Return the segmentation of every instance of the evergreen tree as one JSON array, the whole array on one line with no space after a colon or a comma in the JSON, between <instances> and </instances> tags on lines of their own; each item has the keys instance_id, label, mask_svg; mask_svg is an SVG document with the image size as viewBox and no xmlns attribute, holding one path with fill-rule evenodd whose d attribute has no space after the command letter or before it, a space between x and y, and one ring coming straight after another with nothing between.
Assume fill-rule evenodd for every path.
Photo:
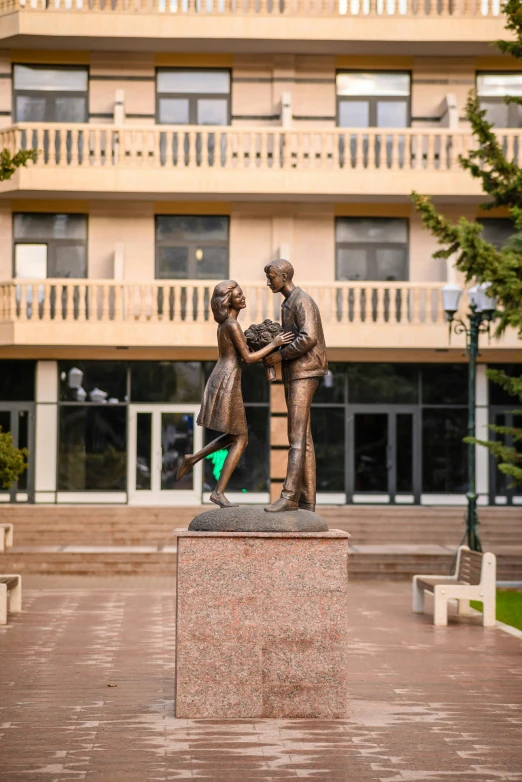
<instances>
[{"instance_id":1,"label":"evergreen tree","mask_svg":"<svg viewBox=\"0 0 522 782\"><path fill-rule=\"evenodd\" d=\"M460 165L475 178L480 180L483 191L490 198L482 207L487 210L497 207L506 207L514 226L514 233L500 249L482 239L483 225L462 217L455 223L439 213L428 197L413 192L413 200L425 226L437 238L441 248L433 257L446 258L456 255L455 268L464 273L466 281L490 282L488 294L496 296L499 305L497 335L502 334L507 327L515 328L522 339L522 168L513 160L507 158L502 141L495 133L493 125L486 120L486 111L481 109L478 95L474 91L469 94L466 106L466 114L478 147L469 151L467 156L459 156ZM491 426L489 428L499 436L493 441L471 440L487 447L497 460L500 471L512 478L512 485L522 483L522 448L522 428ZM515 37L513 41L495 41L497 48L522 62L522 0L508 0L504 7L507 29L512 31ZM499 384L516 399L522 401L522 377L512 378L502 371L488 370L488 377ZM522 98L507 97L506 102L522 105ZM507 447L503 442L506 437L511 439L512 445Z\"/></svg>"},{"instance_id":2,"label":"evergreen tree","mask_svg":"<svg viewBox=\"0 0 522 782\"><path fill-rule=\"evenodd\" d=\"M0 153L0 181L10 180L15 171L21 166L26 166L29 160L36 161L38 152L35 150L20 150L12 156L7 148L4 148Z\"/></svg>"}]
</instances>

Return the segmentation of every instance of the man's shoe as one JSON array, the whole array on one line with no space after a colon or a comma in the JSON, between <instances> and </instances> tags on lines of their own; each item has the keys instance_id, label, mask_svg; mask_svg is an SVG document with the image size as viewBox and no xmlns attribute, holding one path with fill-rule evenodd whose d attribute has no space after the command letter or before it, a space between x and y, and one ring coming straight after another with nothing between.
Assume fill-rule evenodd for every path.
<instances>
[{"instance_id":1,"label":"man's shoe","mask_svg":"<svg viewBox=\"0 0 522 782\"><path fill-rule=\"evenodd\" d=\"M282 497L270 505L264 508L265 511L274 513L277 512L293 511L298 509L298 503Z\"/></svg>"},{"instance_id":2,"label":"man's shoe","mask_svg":"<svg viewBox=\"0 0 522 782\"><path fill-rule=\"evenodd\" d=\"M315 512L315 504L311 503L298 502L298 508L304 510L312 512Z\"/></svg>"}]
</instances>

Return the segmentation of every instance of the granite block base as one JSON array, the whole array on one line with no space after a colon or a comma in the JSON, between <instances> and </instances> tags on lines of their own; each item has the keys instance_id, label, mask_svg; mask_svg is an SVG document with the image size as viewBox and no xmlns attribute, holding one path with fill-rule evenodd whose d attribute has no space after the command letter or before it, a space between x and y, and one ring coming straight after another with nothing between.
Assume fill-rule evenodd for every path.
<instances>
[{"instance_id":1,"label":"granite block base","mask_svg":"<svg viewBox=\"0 0 522 782\"><path fill-rule=\"evenodd\" d=\"M196 532L177 530L177 574L175 710L177 718L237 719L254 718L343 718L347 716L347 583L348 533L335 530L311 533Z\"/></svg>"}]
</instances>

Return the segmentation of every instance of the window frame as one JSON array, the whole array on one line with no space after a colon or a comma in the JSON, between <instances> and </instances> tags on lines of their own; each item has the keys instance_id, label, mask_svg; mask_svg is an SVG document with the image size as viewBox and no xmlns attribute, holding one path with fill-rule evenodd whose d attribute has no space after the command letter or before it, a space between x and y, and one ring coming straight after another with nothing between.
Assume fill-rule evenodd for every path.
<instances>
[{"instance_id":1,"label":"window frame","mask_svg":"<svg viewBox=\"0 0 522 782\"><path fill-rule=\"evenodd\" d=\"M190 276L191 268L191 262L196 263L195 256L195 250L198 248L225 246L227 251L227 264L226 275L216 278L216 283L220 279L226 279L230 269L230 215L217 214L213 215L189 214L191 215L179 214L158 214L154 214L155 230L155 280L174 281L205 280L209 277L200 277ZM190 240L185 243L180 242L172 243L158 240L157 233L158 217L179 217L190 218L213 217L225 218L227 221L227 233L226 240L206 240L200 241ZM187 277L163 277L159 276L159 249L162 247L187 247L189 252L188 265L188 273Z\"/></svg>"},{"instance_id":2,"label":"window frame","mask_svg":"<svg viewBox=\"0 0 522 782\"><path fill-rule=\"evenodd\" d=\"M87 124L89 121L90 97L90 69L88 65L57 65L41 63L36 63L14 62L12 65L11 80L12 88L12 113L13 121L16 125L23 120L18 120L17 113L17 103L16 99L18 95L25 95L29 97L45 97L53 99L53 119L44 119L42 123L52 123L63 124L56 120L56 106L54 101L58 97L85 97L85 112L84 119L78 122L71 121L71 124ZM87 75L87 87L85 91L66 91L60 90L54 91L50 90L20 89L15 89L15 66L21 66L30 67L39 70L67 70L86 71ZM48 108L48 101L46 101L46 113Z\"/></svg>"},{"instance_id":3,"label":"window frame","mask_svg":"<svg viewBox=\"0 0 522 782\"><path fill-rule=\"evenodd\" d=\"M16 245L24 245L41 244L47 246L47 262L46 279L88 279L89 258L88 251L89 227L89 217L88 213L46 212L34 212L12 211L12 279L16 281ZM48 239L37 236L25 239L16 239L15 232L15 216L20 214L27 215L35 214L66 215L80 215L85 218L86 230L86 236L85 240L73 239ZM61 244L71 246L85 246L85 276L80 278L78 277L62 277L58 278L49 276L49 269L51 262L55 265L56 257L56 247Z\"/></svg>"},{"instance_id":4,"label":"window frame","mask_svg":"<svg viewBox=\"0 0 522 782\"><path fill-rule=\"evenodd\" d=\"M156 68L155 79L155 121L157 125L163 125L167 126L173 123L162 123L160 120L160 100L165 97L172 99L184 99L189 101L189 123L184 123L176 124L176 126L183 127L191 126L204 127L212 127L214 126L200 125L197 121L197 104L199 99L226 99L227 105L227 124L221 127L227 127L231 125L232 73L232 68L176 67L161 66ZM191 93L187 92L179 93L174 92L170 93L165 92L159 93L158 88L158 73L167 71L170 72L192 72L196 71L200 72L217 71L227 72L229 75L229 93L214 93L195 92Z\"/></svg>"},{"instance_id":5,"label":"window frame","mask_svg":"<svg viewBox=\"0 0 522 782\"><path fill-rule=\"evenodd\" d=\"M484 100L499 105L505 105L508 112L508 123L507 127L495 126L501 129L516 129L522 127L522 109L520 114L518 110L520 108L518 104L505 104L505 96L483 96ZM478 80L479 76L491 75L494 76L512 75L514 73L519 73L522 78L522 71L504 70L477 70L475 74L475 87L479 103L482 109L482 97L479 93L478 88ZM517 124L520 120L521 125Z\"/></svg>"},{"instance_id":6,"label":"window frame","mask_svg":"<svg viewBox=\"0 0 522 782\"><path fill-rule=\"evenodd\" d=\"M405 280L396 280L388 282L407 282L410 278L410 220L406 217L391 217L381 216L377 217L369 216L337 216L335 219L334 234L335 240L335 282L387 282L376 277L363 280L341 280L339 276L339 268L338 249L367 249L372 248L372 261L376 267L377 262L376 257L376 250L381 249L391 249L404 246L403 242L352 242L338 241L337 236L337 227L340 221L345 220L373 220L377 221L384 220L400 220L406 223L406 237L405 248L406 246L405 276Z\"/></svg>"},{"instance_id":7,"label":"window frame","mask_svg":"<svg viewBox=\"0 0 522 782\"><path fill-rule=\"evenodd\" d=\"M411 98L412 74L410 70L386 70L380 69L374 70L364 69L337 69L335 74L336 92L336 127L350 127L340 125L340 104L343 102L356 102L367 101L369 105L369 121L368 128L378 128L384 132L388 130L392 132L393 128L379 128L376 123L377 121L377 103L382 101L393 102L407 102L407 123L405 128L411 127L412 118L411 109ZM341 74L352 73L379 73L377 72L407 75L409 80L409 92L408 96L365 95L349 96L340 96L337 91L337 76ZM365 129L361 127L356 129L362 131Z\"/></svg>"}]
</instances>

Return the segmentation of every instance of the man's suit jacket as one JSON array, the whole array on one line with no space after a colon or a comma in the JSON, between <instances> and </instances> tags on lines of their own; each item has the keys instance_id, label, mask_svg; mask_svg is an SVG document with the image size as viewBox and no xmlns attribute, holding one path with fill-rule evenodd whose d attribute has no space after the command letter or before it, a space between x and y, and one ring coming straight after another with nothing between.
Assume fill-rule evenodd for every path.
<instances>
[{"instance_id":1,"label":"man's suit jacket","mask_svg":"<svg viewBox=\"0 0 522 782\"><path fill-rule=\"evenodd\" d=\"M327 374L328 370L325 341L319 309L314 301L307 293L296 287L287 299L282 302L282 325L285 332L292 332L295 336L295 340L281 350L283 362L283 378L285 382L305 378L323 376Z\"/></svg>"}]
</instances>

